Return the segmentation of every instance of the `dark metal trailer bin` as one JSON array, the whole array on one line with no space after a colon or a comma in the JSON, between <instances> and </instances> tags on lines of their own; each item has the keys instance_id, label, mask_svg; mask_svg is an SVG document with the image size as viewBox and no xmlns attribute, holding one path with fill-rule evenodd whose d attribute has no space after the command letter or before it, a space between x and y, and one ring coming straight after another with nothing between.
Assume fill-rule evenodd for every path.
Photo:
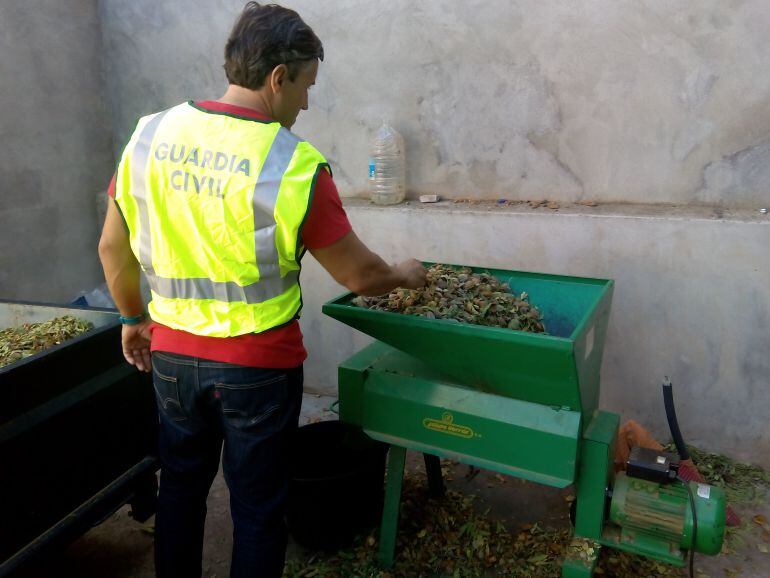
<instances>
[{"instance_id":1,"label":"dark metal trailer bin","mask_svg":"<svg viewBox=\"0 0 770 578\"><path fill-rule=\"evenodd\" d=\"M0 577L8 576L49 548L68 543L126 503L131 503L134 517L146 520L155 510L157 459L156 455L157 421L151 375L141 373L123 359L120 344L121 327L115 311L17 302L0 301L0 329L71 315L91 322L95 328L60 344L0 368Z\"/></svg>"}]
</instances>

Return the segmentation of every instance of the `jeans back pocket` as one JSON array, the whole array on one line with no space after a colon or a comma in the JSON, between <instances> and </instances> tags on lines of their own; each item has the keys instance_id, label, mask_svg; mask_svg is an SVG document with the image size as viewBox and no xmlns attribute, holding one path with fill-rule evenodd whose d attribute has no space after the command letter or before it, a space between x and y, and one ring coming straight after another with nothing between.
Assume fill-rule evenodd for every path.
<instances>
[{"instance_id":1,"label":"jeans back pocket","mask_svg":"<svg viewBox=\"0 0 770 578\"><path fill-rule=\"evenodd\" d=\"M180 400L178 381L177 377L169 376L160 373L154 365L153 370L153 384L159 411L173 421L182 421L187 419Z\"/></svg>"},{"instance_id":2,"label":"jeans back pocket","mask_svg":"<svg viewBox=\"0 0 770 578\"><path fill-rule=\"evenodd\" d=\"M226 422L234 428L246 430L267 422L272 415L279 414L286 404L288 396L287 389L289 383L285 371L260 369L253 371L259 375L232 375L215 383L215 396L219 399Z\"/></svg>"}]
</instances>

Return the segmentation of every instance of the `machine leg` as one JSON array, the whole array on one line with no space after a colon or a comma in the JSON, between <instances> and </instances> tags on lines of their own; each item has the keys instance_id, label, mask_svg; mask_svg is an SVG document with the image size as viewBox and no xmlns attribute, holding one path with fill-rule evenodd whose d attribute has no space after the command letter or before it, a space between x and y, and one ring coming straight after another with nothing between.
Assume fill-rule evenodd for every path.
<instances>
[{"instance_id":1,"label":"machine leg","mask_svg":"<svg viewBox=\"0 0 770 578\"><path fill-rule=\"evenodd\" d=\"M423 455L427 474L430 494L433 498L443 497L445 493L445 488L443 480L440 461L439 457L431 454L424 453Z\"/></svg>"},{"instance_id":2,"label":"machine leg","mask_svg":"<svg viewBox=\"0 0 770 578\"><path fill-rule=\"evenodd\" d=\"M576 494L575 535L568 548L562 569L562 578L591 578L602 546L597 542L602 538L607 500L606 490L611 483L613 472L612 467L618 428L619 416L605 412L599 412L584 433L581 446L580 467L575 485Z\"/></svg>"},{"instance_id":3,"label":"machine leg","mask_svg":"<svg viewBox=\"0 0 770 578\"><path fill-rule=\"evenodd\" d=\"M382 567L389 568L393 565L398 524L400 501L406 453L406 448L391 444L388 455L386 489L380 533L379 562Z\"/></svg>"},{"instance_id":4,"label":"machine leg","mask_svg":"<svg viewBox=\"0 0 770 578\"><path fill-rule=\"evenodd\" d=\"M617 436L619 417L615 414L600 411L585 432L582 439L578 477L575 483L576 499L575 535L594 540L601 540L603 532L607 499L606 489L611 485L613 474L613 461Z\"/></svg>"}]
</instances>

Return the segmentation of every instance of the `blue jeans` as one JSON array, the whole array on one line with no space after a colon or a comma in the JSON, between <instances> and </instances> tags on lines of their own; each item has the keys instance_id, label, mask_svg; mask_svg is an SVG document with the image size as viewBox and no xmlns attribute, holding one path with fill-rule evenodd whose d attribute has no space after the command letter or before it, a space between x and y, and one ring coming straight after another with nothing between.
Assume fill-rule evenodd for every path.
<instances>
[{"instance_id":1,"label":"blue jeans","mask_svg":"<svg viewBox=\"0 0 770 578\"><path fill-rule=\"evenodd\" d=\"M288 369L253 368L156 351L152 356L154 383L159 414L159 450L161 472L155 534L155 561L157 577L200 578L207 495L218 469L221 453L224 474L230 493L230 506L234 529L230 578L281 577L287 541L284 514L288 483L286 450L289 438L297 428L302 397L303 367Z\"/></svg>"}]
</instances>

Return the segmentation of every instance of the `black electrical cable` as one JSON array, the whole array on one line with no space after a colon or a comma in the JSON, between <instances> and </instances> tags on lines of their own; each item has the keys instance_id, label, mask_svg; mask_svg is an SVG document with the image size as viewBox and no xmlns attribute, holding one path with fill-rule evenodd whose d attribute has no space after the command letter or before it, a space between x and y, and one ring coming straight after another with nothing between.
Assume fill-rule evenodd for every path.
<instances>
[{"instance_id":1,"label":"black electrical cable","mask_svg":"<svg viewBox=\"0 0 770 578\"><path fill-rule=\"evenodd\" d=\"M692 540L689 552L689 574L690 578L694 578L694 555L697 537L697 517L695 500L689 482L685 481L681 477L677 477L678 480L684 484L687 490L691 507L693 520L692 533Z\"/></svg>"},{"instance_id":2,"label":"black electrical cable","mask_svg":"<svg viewBox=\"0 0 770 578\"><path fill-rule=\"evenodd\" d=\"M665 376L662 385L665 410L667 419L674 443L682 460L686 460L690 457L681 433L679 427L674 404L672 385L668 376Z\"/></svg>"},{"instance_id":3,"label":"black electrical cable","mask_svg":"<svg viewBox=\"0 0 770 578\"><path fill-rule=\"evenodd\" d=\"M686 460L690 458L689 454L678 424L673 398L673 390L671 382L668 376L665 376L662 384L664 403L667 419L674 443L682 460ZM684 484L687 490L692 513L693 523L692 540L691 547L689 551L689 574L690 578L694 578L694 554L697 536L697 520L695 500L689 483L677 475L677 479Z\"/></svg>"}]
</instances>

